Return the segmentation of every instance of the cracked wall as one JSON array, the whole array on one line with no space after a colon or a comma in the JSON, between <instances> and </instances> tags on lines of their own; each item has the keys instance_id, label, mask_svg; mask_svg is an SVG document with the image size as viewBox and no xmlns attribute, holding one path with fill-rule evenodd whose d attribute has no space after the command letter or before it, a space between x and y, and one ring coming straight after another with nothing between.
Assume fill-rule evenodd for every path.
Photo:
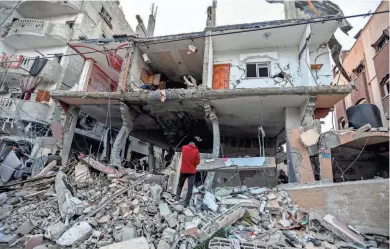
<instances>
[{"instance_id":1,"label":"cracked wall","mask_svg":"<svg viewBox=\"0 0 390 249\"><path fill-rule=\"evenodd\" d=\"M228 51L214 52L214 64L231 64L230 73L229 89L240 88L278 87L283 86L289 87L293 86L287 81L289 81L295 86L300 86L302 81L300 76L298 73L298 61L297 57L298 51L298 47L278 47L274 48L269 48L248 50ZM246 63L263 63L265 62L270 64L269 74L270 78L246 78ZM271 77L280 73L281 72L280 67L289 78L286 82L283 78L271 78Z\"/></svg>"}]
</instances>

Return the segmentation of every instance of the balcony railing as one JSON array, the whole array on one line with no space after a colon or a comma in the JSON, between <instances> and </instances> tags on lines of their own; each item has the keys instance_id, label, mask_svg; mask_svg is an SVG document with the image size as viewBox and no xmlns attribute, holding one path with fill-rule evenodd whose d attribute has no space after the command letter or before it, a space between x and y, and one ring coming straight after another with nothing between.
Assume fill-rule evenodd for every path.
<instances>
[{"instance_id":1,"label":"balcony railing","mask_svg":"<svg viewBox=\"0 0 390 249\"><path fill-rule=\"evenodd\" d=\"M29 35L46 36L61 40L64 42L68 41L70 35L71 29L67 25L59 23L52 23L52 22L33 19L21 19L23 20L18 20L13 23L7 35L7 37L14 35Z\"/></svg>"},{"instance_id":2,"label":"balcony railing","mask_svg":"<svg viewBox=\"0 0 390 249\"><path fill-rule=\"evenodd\" d=\"M0 99L0 118L9 118L27 121L33 122L44 123L48 122L50 115L51 115L50 110L50 106L46 104L34 101L18 99L14 98L13 99L9 98Z\"/></svg>"}]
</instances>

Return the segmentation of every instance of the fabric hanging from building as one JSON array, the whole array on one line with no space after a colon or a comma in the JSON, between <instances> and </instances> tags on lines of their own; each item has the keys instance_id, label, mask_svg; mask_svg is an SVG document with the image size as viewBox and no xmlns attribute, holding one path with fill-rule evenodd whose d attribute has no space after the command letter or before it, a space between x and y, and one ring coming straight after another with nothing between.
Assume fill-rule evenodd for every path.
<instances>
[{"instance_id":1,"label":"fabric hanging from building","mask_svg":"<svg viewBox=\"0 0 390 249\"><path fill-rule=\"evenodd\" d=\"M41 77L27 76L23 76L20 81L20 87L22 91L23 95L25 93L29 93L33 92L36 87L41 83L42 79Z\"/></svg>"},{"instance_id":2,"label":"fabric hanging from building","mask_svg":"<svg viewBox=\"0 0 390 249\"><path fill-rule=\"evenodd\" d=\"M33 76L37 76L42 70L45 66L48 60L49 59L43 58L36 58L33 63L29 71L30 75Z\"/></svg>"}]
</instances>

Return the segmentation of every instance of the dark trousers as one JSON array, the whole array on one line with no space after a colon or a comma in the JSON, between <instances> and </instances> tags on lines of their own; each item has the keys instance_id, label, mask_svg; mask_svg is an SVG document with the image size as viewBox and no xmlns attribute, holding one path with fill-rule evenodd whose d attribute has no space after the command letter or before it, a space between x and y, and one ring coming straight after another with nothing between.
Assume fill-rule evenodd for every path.
<instances>
[{"instance_id":1,"label":"dark trousers","mask_svg":"<svg viewBox=\"0 0 390 249\"><path fill-rule=\"evenodd\" d=\"M189 173L180 173L179 182L177 187L176 196L175 200L178 201L180 200L180 196L182 191L182 189L186 180L187 178L188 180L188 189L185 200L185 205L188 205L192 196L193 189L195 181L195 174Z\"/></svg>"}]
</instances>

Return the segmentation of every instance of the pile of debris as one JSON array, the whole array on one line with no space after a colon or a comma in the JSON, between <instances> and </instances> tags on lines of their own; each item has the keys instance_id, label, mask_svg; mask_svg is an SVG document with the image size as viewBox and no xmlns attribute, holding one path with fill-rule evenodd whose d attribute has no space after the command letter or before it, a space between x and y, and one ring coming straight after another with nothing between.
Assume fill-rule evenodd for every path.
<instances>
[{"instance_id":1,"label":"pile of debris","mask_svg":"<svg viewBox=\"0 0 390 249\"><path fill-rule=\"evenodd\" d=\"M361 234L352 227L346 225L329 214L321 219L293 204L284 190L261 188L247 188L243 186L234 188L217 188L211 193L201 186L195 189L190 206L186 208L174 202L173 195L165 191L165 176L157 176L129 169L116 170L87 157L65 173L59 170L54 179L43 179L39 182L23 182L0 188L3 192L0 196L0 242L10 247L41 248L71 247L76 248L133 248L137 249L204 248L231 248L248 247L252 248L281 247L290 247L328 249L347 248L365 248L369 247L388 248L388 237Z\"/></svg>"}]
</instances>

